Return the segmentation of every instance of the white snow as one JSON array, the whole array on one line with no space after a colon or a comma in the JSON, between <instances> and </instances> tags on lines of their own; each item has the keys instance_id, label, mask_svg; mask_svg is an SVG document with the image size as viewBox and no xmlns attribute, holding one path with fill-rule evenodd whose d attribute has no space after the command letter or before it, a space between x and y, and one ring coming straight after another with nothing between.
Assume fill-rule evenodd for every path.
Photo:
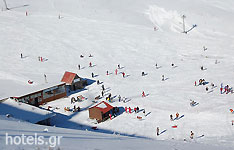
<instances>
[{"instance_id":1,"label":"white snow","mask_svg":"<svg viewBox=\"0 0 234 150\"><path fill-rule=\"evenodd\" d=\"M97 107L102 108L103 109L107 107L105 103L102 103L96 106Z\"/></svg>"},{"instance_id":2,"label":"white snow","mask_svg":"<svg viewBox=\"0 0 234 150\"><path fill-rule=\"evenodd\" d=\"M80 77L103 82L106 89L105 96L111 93L115 100L110 105L120 107L121 114L115 118L99 124L94 124L92 120L88 119L88 108L97 104L93 102L95 97L101 94L101 86L94 83L88 86L84 90L65 98L45 104L44 109L49 106L60 108L52 110L57 114L51 121L56 127L49 128L48 132L58 133L63 130L67 131L63 149L75 149L78 145L85 149L106 149L111 145L116 149L141 149L145 147L153 150L158 144L160 149L216 149L226 149L234 146L234 126L230 125L234 115L230 113L229 109L234 107L233 94L221 94L219 89L221 84L233 87L234 41L233 19L234 15L233 0L222 1L218 0L175 0L101 0L97 1L89 0L42 0L38 1L30 0L7 0L9 11L4 10L4 4L0 1L0 8L5 11L0 12L0 69L0 99L18 95L18 93L26 93L51 85L60 81L65 71L77 73ZM17 130L17 134L33 131L43 131L44 127L22 123L9 123L10 121L1 118L1 136L11 127L18 129L17 126L30 128L24 131ZM124 112L125 107L138 107L142 110L137 114L129 114ZM88 99L71 105L70 98L82 95ZM185 22L186 31L190 29L194 24L198 25L187 34L183 34L182 15L186 15ZM74 104L81 107L81 112L65 112L63 108L68 107L73 108ZM204 78L209 83L204 86L194 86L194 82ZM170 122L170 113L174 117L177 112L185 117ZM200 103L194 107L190 107L190 99ZM113 135L107 135L115 133L128 136L122 139ZM118 102L118 95L125 97L127 102ZM189 138L191 129L195 137L204 136L193 140ZM89 130L95 125L99 129L92 132L79 130ZM160 136L156 136L157 126L163 132ZM115 71L118 63L121 67L115 76ZM38 56L45 58L44 62L38 61ZM27 84L28 79L34 81L33 85ZM210 85L212 82L217 86L213 90ZM45 85L44 74L46 74L48 83ZM138 137L151 138L143 141ZM127 77L123 78L121 72L125 72ZM90 61L95 67L88 67ZM144 90L146 97L140 97ZM97 77L91 78L92 71ZM82 69L78 70L77 64L80 64ZM200 71L201 66L208 69ZM143 71L148 75L140 76ZM0 110L2 116L7 113ZM20 52L25 57L20 59ZM166 80L162 82L162 74ZM18 119L26 120L24 116ZM95 57L88 57L90 53ZM205 52L203 46L208 48ZM80 58L81 53L85 58ZM110 75L105 75L108 70ZM207 86L209 91L204 91ZM24 16L27 10L28 16ZM142 109L146 111L144 116ZM137 119L137 115L143 119ZM175 124L178 128L172 128ZM184 138L189 142L183 142ZM159 29L154 31L155 26ZM154 67L157 62L158 68ZM70 134L75 131L76 135ZM98 101L105 100L105 97ZM61 19L57 19L60 14ZM104 132L100 134L94 132ZM92 144L87 144L91 140ZM170 66L174 63L175 67ZM0 144L5 149L4 145Z\"/></svg>"},{"instance_id":3,"label":"white snow","mask_svg":"<svg viewBox=\"0 0 234 150\"><path fill-rule=\"evenodd\" d=\"M35 107L30 105L15 101L16 100L10 99L5 100L5 101L0 103L0 115L5 115L9 114L11 117L19 119L23 121L26 121L32 123L36 123L52 117L56 115L55 114L49 111L41 109L37 107Z\"/></svg>"}]
</instances>

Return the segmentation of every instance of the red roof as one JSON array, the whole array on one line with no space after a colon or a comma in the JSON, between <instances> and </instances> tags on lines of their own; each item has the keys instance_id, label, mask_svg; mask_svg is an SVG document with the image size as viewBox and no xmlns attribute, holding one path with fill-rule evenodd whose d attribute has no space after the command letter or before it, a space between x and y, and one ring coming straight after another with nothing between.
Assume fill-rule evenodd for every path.
<instances>
[{"instance_id":1,"label":"red roof","mask_svg":"<svg viewBox=\"0 0 234 150\"><path fill-rule=\"evenodd\" d=\"M89 109L95 108L99 109L101 112L105 113L111 110L112 108L113 110L113 106L112 106L106 102L104 101L101 102L95 106L94 106Z\"/></svg>"},{"instance_id":2,"label":"red roof","mask_svg":"<svg viewBox=\"0 0 234 150\"><path fill-rule=\"evenodd\" d=\"M62 82L69 83L67 84L72 84L73 81L76 75L75 73L69 72L65 72L65 73L61 81Z\"/></svg>"}]
</instances>

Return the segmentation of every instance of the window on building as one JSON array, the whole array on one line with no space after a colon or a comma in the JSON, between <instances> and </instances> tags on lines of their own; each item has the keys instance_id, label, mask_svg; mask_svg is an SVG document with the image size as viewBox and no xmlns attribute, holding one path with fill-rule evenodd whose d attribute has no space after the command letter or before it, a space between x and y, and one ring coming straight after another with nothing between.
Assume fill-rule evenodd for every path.
<instances>
[{"instance_id":1,"label":"window on building","mask_svg":"<svg viewBox=\"0 0 234 150\"><path fill-rule=\"evenodd\" d=\"M65 93L65 86L57 86L59 87L54 90L55 95L59 95L60 94Z\"/></svg>"},{"instance_id":2,"label":"window on building","mask_svg":"<svg viewBox=\"0 0 234 150\"><path fill-rule=\"evenodd\" d=\"M54 96L53 91L52 92L50 88L43 91L43 98L46 99Z\"/></svg>"}]
</instances>

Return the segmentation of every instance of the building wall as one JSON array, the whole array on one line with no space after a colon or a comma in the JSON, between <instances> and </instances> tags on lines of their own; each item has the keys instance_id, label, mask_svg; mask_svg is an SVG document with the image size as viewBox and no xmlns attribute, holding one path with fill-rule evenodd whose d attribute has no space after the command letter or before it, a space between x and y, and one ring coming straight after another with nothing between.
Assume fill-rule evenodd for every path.
<instances>
[{"instance_id":1,"label":"building wall","mask_svg":"<svg viewBox=\"0 0 234 150\"><path fill-rule=\"evenodd\" d=\"M48 102L61 98L66 97L67 95L65 87L65 82L64 84L53 86L49 88L32 93L19 97L18 100L24 103L25 103L36 106L41 105L47 102ZM49 93L51 94L48 94Z\"/></svg>"},{"instance_id":2,"label":"building wall","mask_svg":"<svg viewBox=\"0 0 234 150\"><path fill-rule=\"evenodd\" d=\"M102 119L102 114L100 110L94 107L92 108L90 108L89 111L89 118L91 119L95 119L101 121Z\"/></svg>"},{"instance_id":3,"label":"building wall","mask_svg":"<svg viewBox=\"0 0 234 150\"><path fill-rule=\"evenodd\" d=\"M60 98L66 97L68 95L65 93L61 93L63 94L56 95L52 97L45 99L43 99L43 102L39 103L40 105L47 102L53 101Z\"/></svg>"}]
</instances>

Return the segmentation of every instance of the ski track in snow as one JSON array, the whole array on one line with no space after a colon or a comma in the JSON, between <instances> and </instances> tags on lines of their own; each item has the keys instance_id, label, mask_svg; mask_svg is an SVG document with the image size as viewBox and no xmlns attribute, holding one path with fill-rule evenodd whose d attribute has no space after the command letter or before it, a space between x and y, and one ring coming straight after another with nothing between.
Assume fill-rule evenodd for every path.
<instances>
[{"instance_id":1,"label":"ski track in snow","mask_svg":"<svg viewBox=\"0 0 234 150\"><path fill-rule=\"evenodd\" d=\"M0 45L0 81L5 86L1 88L0 99L14 95L14 91L20 88L28 87L27 81L32 80L36 83L32 86L41 85L44 81L43 74L47 74L49 83L60 81L65 71L72 71L83 77L91 79L91 72L98 76L92 79L102 81L111 94L116 97L113 106L126 107L145 109L149 115L145 117L142 112L138 114L128 114L124 113L110 121L104 122L96 125L100 129L123 134L147 137L159 140L176 140L181 141L185 138L189 139L190 130L194 132L196 137L204 134L205 136L193 141L212 144L234 145L234 127L230 125L234 117L228 110L234 106L233 94L220 94L220 84L234 86L233 73L233 30L229 27L234 25L230 18L234 17L234 10L230 7L233 2L229 0L226 5L217 0L213 2L201 0L191 3L180 0L178 3L169 0L156 2L152 0L143 3L138 1L128 7L124 5L123 0L119 3L112 0L108 2L102 0L97 4L90 1L73 0L70 8L64 0L37 1L25 0L21 2L30 6L0 12L1 21L0 26L0 41L4 41ZM96 96L101 94L101 87L94 83L85 90L69 97L48 103L45 107L52 106L61 108L56 112L69 116L73 114L62 111L65 106L74 107L70 103L70 98L83 95L89 99L84 102L75 104L83 108L94 105L92 102ZM94 125L88 118L88 111L84 110L68 120L80 124L79 127L55 119L55 126L77 129L83 129L87 126ZM186 28L189 29L194 23L199 25L186 35L181 33L182 25L180 16L186 13ZM185 116L179 120L170 121L169 114L175 115L177 111ZM197 81L203 77L209 84L205 86L194 86L194 81ZM118 94L129 99L128 103L118 102ZM200 103L195 107L190 107L189 102L190 98ZM160 131L167 130L162 134L156 137L156 127L160 127ZM119 63L123 68L118 70L118 76L114 72ZM38 62L38 55L48 60L44 62ZM20 3L15 1L9 2L10 7ZM142 90L149 96L141 98ZM120 72L125 72L128 76L124 79ZM211 90L210 82L218 86ZM158 31L153 31L154 24L158 27ZM166 77L167 81L161 81L162 75ZM93 63L95 67L88 67L89 62ZM182 1L188 7L179 6ZM144 117L141 121L137 119L138 115ZM200 71L202 65L208 70ZM177 130L170 127L174 125L178 125ZM204 90L208 85L210 93ZM207 51L203 51L203 46L208 47ZM83 69L77 70L78 63ZM170 67L172 62L178 67ZM113 73L107 77L106 71ZM25 58L19 59L22 52ZM82 53L86 58L79 58ZM141 76L143 70L147 75ZM86 57L91 53L93 58ZM155 68L156 62L160 68ZM25 17L25 10L29 15ZM59 13L62 18L58 19ZM219 63L215 64L216 59Z\"/></svg>"}]
</instances>

